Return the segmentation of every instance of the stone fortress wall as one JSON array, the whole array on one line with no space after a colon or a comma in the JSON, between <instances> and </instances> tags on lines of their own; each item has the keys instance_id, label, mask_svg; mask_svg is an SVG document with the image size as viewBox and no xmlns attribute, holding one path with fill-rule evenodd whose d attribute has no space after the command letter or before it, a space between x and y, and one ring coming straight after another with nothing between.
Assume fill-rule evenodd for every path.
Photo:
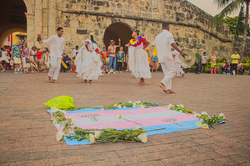
<instances>
[{"instance_id":1,"label":"stone fortress wall","mask_svg":"<svg viewBox=\"0 0 250 166\"><path fill-rule=\"evenodd\" d=\"M55 29L59 26L64 27L65 32L64 37L66 41L66 50L70 56L73 48L77 45L81 46L84 40L88 38L88 33L94 32L96 40L99 46L102 47L102 38L104 38L104 42L107 47L110 39L118 40L121 37L123 47L131 38L132 29L138 29L147 40L152 43L156 35L161 32L161 22L168 22L171 24L170 31L174 34L175 41L179 43L181 49L191 49L195 52L197 48L201 48L201 50L206 52L210 56L213 51L219 58L224 57L229 58L233 51L232 37L230 33L229 26L223 23L216 28L212 28L211 24L213 17L189 2L185 0L99 0L24 0L32 6L33 1L33 10L28 10L27 18L28 44L40 46L35 40L35 34L42 33L42 37L45 39L56 33ZM153 47L149 46L151 55L153 51Z\"/></svg>"}]
</instances>

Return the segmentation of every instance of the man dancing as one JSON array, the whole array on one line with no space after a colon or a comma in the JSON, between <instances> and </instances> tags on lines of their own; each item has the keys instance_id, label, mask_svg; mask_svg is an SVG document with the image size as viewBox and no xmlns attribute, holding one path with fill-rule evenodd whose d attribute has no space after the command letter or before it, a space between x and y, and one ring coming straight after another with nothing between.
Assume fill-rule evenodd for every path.
<instances>
[{"instance_id":1,"label":"man dancing","mask_svg":"<svg viewBox=\"0 0 250 166\"><path fill-rule=\"evenodd\" d=\"M40 44L45 45L50 45L50 47L51 67L48 73L48 81L54 83L60 83L57 81L58 77L61 63L61 61L63 58L63 53L65 42L64 38L62 36L64 32L63 28L62 27L58 27L57 30L57 35L54 35L52 36L47 40L40 41Z\"/></svg>"},{"instance_id":2,"label":"man dancing","mask_svg":"<svg viewBox=\"0 0 250 166\"><path fill-rule=\"evenodd\" d=\"M108 47L109 59L109 69L108 74L110 74L111 66L113 62L113 74L117 74L115 73L116 65L116 49L117 47L121 47L121 40L119 37L118 41L119 39L119 45L114 45L115 43L115 41L113 40L110 41L110 46Z\"/></svg>"},{"instance_id":3,"label":"man dancing","mask_svg":"<svg viewBox=\"0 0 250 166\"><path fill-rule=\"evenodd\" d=\"M172 78L176 75L176 71L175 62L171 53L171 46L183 56L187 55L186 54L178 48L178 47L174 41L174 39L172 33L169 32L170 26L169 28L169 23L163 23L162 25L162 29L163 29L161 33L157 35L153 43L153 46L156 46L158 58L165 76L164 77L164 78L159 85L163 90L165 92L168 94L176 92L172 91Z\"/></svg>"}]
</instances>

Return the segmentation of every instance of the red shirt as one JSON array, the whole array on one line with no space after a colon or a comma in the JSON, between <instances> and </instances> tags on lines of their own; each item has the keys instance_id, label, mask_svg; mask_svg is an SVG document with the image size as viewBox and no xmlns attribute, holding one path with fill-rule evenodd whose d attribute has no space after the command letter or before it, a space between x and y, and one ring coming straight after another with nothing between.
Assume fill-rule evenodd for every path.
<instances>
[{"instance_id":1,"label":"red shirt","mask_svg":"<svg viewBox=\"0 0 250 166\"><path fill-rule=\"evenodd\" d=\"M105 56L104 53L101 53L102 59L104 59L108 57L108 53L107 51Z\"/></svg>"},{"instance_id":2,"label":"red shirt","mask_svg":"<svg viewBox=\"0 0 250 166\"><path fill-rule=\"evenodd\" d=\"M41 59L42 52L37 52L37 58L40 59Z\"/></svg>"}]
</instances>

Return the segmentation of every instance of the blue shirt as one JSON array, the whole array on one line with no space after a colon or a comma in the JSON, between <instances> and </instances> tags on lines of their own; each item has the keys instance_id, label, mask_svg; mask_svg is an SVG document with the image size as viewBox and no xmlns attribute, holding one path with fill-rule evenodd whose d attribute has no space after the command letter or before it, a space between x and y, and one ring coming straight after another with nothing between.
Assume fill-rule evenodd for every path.
<instances>
[{"instance_id":1,"label":"blue shirt","mask_svg":"<svg viewBox=\"0 0 250 166\"><path fill-rule=\"evenodd\" d=\"M20 58L20 50L18 46L16 45L18 44L14 44L11 49L12 51L13 49L13 57L18 58Z\"/></svg>"}]
</instances>

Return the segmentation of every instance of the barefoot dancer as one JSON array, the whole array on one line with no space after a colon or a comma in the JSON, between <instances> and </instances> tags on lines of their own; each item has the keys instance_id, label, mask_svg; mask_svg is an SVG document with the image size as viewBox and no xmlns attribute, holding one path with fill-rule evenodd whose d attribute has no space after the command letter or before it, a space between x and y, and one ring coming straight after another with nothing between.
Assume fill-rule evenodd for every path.
<instances>
[{"instance_id":1,"label":"barefoot dancer","mask_svg":"<svg viewBox=\"0 0 250 166\"><path fill-rule=\"evenodd\" d=\"M63 58L63 51L65 43L65 41L63 37L62 36L64 31L62 27L58 27L57 30L57 35L52 36L47 40L45 40L41 41L41 44L44 45L50 45L50 49L51 49L50 53L51 61L51 67L48 73L48 81L54 83L58 83L57 79L58 79L59 72L62 58Z\"/></svg>"},{"instance_id":2,"label":"barefoot dancer","mask_svg":"<svg viewBox=\"0 0 250 166\"><path fill-rule=\"evenodd\" d=\"M84 43L84 44L80 50L75 60L75 61L77 76L78 77L82 79L84 79L84 83L87 83L87 81L91 82L93 80L98 80L98 77L102 75L102 69L101 71L102 63L100 60L100 53L97 45L95 41L94 40L94 34L92 33L90 33L90 39L85 40Z\"/></svg>"},{"instance_id":3,"label":"barefoot dancer","mask_svg":"<svg viewBox=\"0 0 250 166\"><path fill-rule=\"evenodd\" d=\"M149 79L151 78L151 74L150 69L148 62L148 54L145 50L150 43L144 37L140 36L139 35L139 30L137 30L133 32L132 37L135 39L131 39L129 43L125 46L129 47L133 47L131 48L129 48L129 57L130 55L129 64L131 73L137 78L140 78L140 82L139 83L140 85L144 85L145 83L144 79Z\"/></svg>"},{"instance_id":4,"label":"barefoot dancer","mask_svg":"<svg viewBox=\"0 0 250 166\"><path fill-rule=\"evenodd\" d=\"M164 78L159 85L163 90L165 92L168 94L170 93L174 93L176 92L172 91L172 78L176 75L176 71L175 62L171 53L171 46L183 56L187 55L186 54L180 50L174 41L174 39L172 33L169 32L169 24L167 23L163 23L162 26L163 31L159 34L156 37L153 43L153 45L155 45L157 49L157 54L159 59L159 63L160 63L164 73Z\"/></svg>"}]
</instances>

